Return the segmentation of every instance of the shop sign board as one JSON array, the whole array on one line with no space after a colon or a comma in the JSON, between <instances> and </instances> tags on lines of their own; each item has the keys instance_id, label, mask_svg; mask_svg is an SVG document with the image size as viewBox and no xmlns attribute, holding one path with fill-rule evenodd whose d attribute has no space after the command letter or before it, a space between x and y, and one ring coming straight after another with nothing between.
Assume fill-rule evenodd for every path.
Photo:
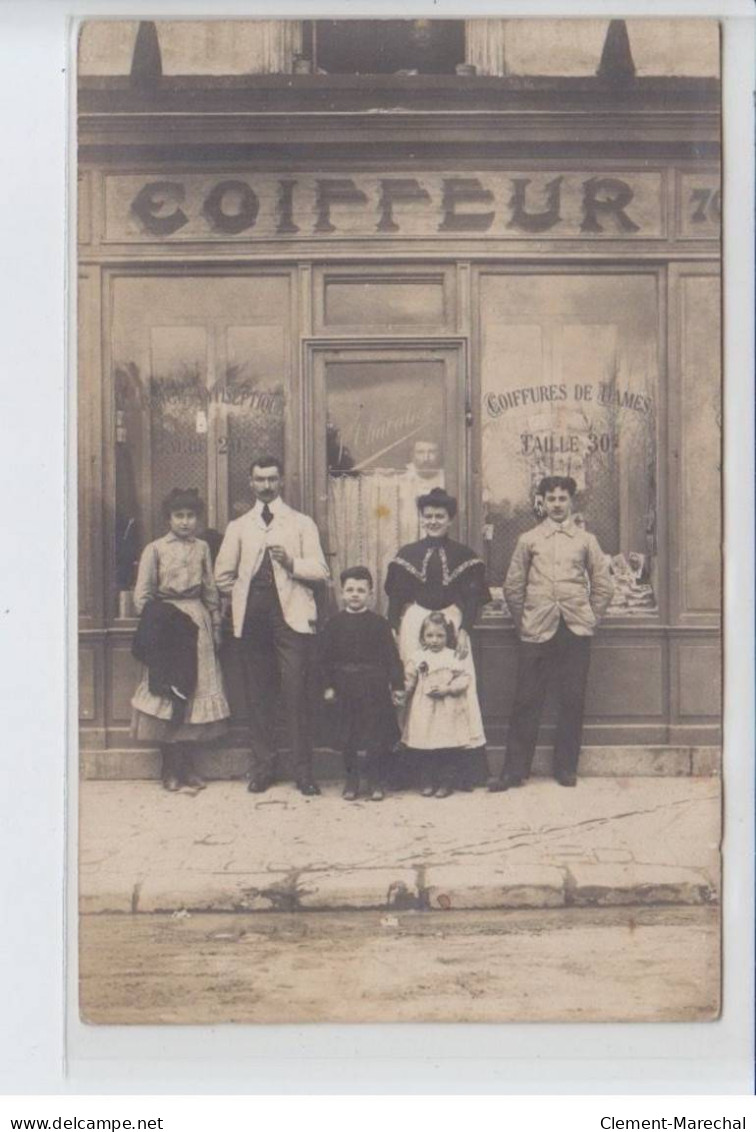
<instances>
[{"instance_id":1,"label":"shop sign board","mask_svg":"<svg viewBox=\"0 0 756 1132\"><path fill-rule=\"evenodd\" d=\"M667 234L665 175L660 171L629 172L603 169L578 171L554 168L549 170L418 172L411 176L396 174L237 173L128 175L112 174L105 178L105 238L106 242L343 239L467 238L517 240L572 239L663 239ZM691 182L685 186L689 196L698 187ZM698 198L691 207L701 209Z\"/></svg>"}]
</instances>

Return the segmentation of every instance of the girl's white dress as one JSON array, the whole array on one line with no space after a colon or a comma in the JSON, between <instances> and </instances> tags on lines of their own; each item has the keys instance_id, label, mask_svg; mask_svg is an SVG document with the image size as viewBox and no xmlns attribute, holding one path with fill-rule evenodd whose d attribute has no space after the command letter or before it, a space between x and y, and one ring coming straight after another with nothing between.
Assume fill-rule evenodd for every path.
<instances>
[{"instance_id":1,"label":"girl's white dress","mask_svg":"<svg viewBox=\"0 0 756 1132\"><path fill-rule=\"evenodd\" d=\"M486 743L477 695L472 655L459 660L452 649L446 648L436 652L421 647L405 663L406 683L409 689L414 686L405 716L402 740L407 747L420 750L478 749ZM451 693L438 698L428 694L435 688L448 689Z\"/></svg>"}]
</instances>

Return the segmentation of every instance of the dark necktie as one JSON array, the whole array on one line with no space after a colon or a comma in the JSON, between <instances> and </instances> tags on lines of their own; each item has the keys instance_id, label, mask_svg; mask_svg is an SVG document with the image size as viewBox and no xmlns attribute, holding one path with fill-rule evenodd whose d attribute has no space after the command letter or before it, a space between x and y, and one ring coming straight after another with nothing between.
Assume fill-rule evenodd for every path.
<instances>
[{"instance_id":1,"label":"dark necktie","mask_svg":"<svg viewBox=\"0 0 756 1132\"><path fill-rule=\"evenodd\" d=\"M273 514L266 501L261 512L263 521L268 528L272 522L273 518Z\"/></svg>"}]
</instances>

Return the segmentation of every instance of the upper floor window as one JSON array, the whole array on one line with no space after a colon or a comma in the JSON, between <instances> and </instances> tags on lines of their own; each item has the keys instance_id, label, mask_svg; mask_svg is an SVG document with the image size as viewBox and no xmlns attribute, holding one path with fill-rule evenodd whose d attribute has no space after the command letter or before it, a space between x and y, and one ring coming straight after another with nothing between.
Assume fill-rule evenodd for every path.
<instances>
[{"instance_id":1,"label":"upper floor window","mask_svg":"<svg viewBox=\"0 0 756 1132\"><path fill-rule=\"evenodd\" d=\"M316 68L332 74L393 74L403 71L422 74L453 74L457 65L465 61L465 24L463 20L416 20L312 20L305 28L305 53L310 55Z\"/></svg>"}]
</instances>

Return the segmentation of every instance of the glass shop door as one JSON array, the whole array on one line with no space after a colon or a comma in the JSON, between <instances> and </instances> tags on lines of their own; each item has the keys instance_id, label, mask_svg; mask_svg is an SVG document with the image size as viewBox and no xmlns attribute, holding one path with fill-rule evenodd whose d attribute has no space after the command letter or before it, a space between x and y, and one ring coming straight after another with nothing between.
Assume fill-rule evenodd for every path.
<instances>
[{"instance_id":1,"label":"glass shop door","mask_svg":"<svg viewBox=\"0 0 756 1132\"><path fill-rule=\"evenodd\" d=\"M423 537L415 500L435 487L443 487L459 499L459 513L451 534L467 538L466 475L466 426L467 390L461 343L442 346L312 347L308 387L311 398L313 513L323 535L334 582L346 566L367 565L374 577L377 611L385 612L384 584L388 565L400 546Z\"/></svg>"}]
</instances>

